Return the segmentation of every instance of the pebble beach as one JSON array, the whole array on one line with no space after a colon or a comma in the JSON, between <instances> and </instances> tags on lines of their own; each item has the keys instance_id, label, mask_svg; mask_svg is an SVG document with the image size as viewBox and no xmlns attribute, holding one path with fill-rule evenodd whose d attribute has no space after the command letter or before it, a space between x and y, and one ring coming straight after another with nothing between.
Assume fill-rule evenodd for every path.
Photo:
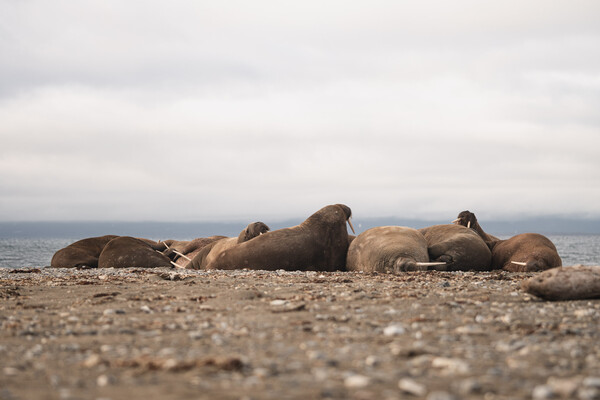
<instances>
[{"instance_id":1,"label":"pebble beach","mask_svg":"<svg viewBox=\"0 0 600 400\"><path fill-rule=\"evenodd\" d=\"M485 272L410 272L399 274L297 271L202 271L171 269L87 269L20 268L0 270L0 399L126 399L421 399L436 400L473 399L600 399L600 302L596 300L545 302L520 290L520 283L535 273Z\"/></svg>"}]
</instances>

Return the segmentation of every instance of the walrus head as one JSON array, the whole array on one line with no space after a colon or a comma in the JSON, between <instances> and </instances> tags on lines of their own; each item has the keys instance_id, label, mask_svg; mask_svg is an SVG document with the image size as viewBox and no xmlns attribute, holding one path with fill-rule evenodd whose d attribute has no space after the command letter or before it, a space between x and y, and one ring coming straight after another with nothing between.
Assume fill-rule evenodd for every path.
<instances>
[{"instance_id":1,"label":"walrus head","mask_svg":"<svg viewBox=\"0 0 600 400\"><path fill-rule=\"evenodd\" d=\"M351 209L347 206L343 204L336 204L336 206L340 207L343 211L346 217L346 221L347 221L353 233L355 234L355 231L352 224L351 219L352 214Z\"/></svg>"},{"instance_id":2,"label":"walrus head","mask_svg":"<svg viewBox=\"0 0 600 400\"><path fill-rule=\"evenodd\" d=\"M459 213L457 217L452 223L470 228L476 226L477 222L477 217L476 219L475 214L467 210Z\"/></svg>"},{"instance_id":3,"label":"walrus head","mask_svg":"<svg viewBox=\"0 0 600 400\"><path fill-rule=\"evenodd\" d=\"M238 237L238 243L242 243L269 231L271 230L265 223L258 221L259 222L254 222L250 224L242 231Z\"/></svg>"}]
</instances>

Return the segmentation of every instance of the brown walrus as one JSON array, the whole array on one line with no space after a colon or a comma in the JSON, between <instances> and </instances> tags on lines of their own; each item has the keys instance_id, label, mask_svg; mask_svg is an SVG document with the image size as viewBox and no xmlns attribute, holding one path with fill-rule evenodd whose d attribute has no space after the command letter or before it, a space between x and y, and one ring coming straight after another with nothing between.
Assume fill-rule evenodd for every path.
<instances>
[{"instance_id":1,"label":"brown walrus","mask_svg":"<svg viewBox=\"0 0 600 400\"><path fill-rule=\"evenodd\" d=\"M456 223L466 226L470 221L470 228L476 231L482 238L490 248L492 253L492 268L515 272L531 272L544 270L557 267L562 265L562 261L554 244L546 237L540 234L534 233L525 233L517 235L505 240L499 239L491 235L485 233L478 223L474 214L468 211L463 211L457 216Z\"/></svg>"},{"instance_id":2,"label":"brown walrus","mask_svg":"<svg viewBox=\"0 0 600 400\"><path fill-rule=\"evenodd\" d=\"M500 239L492 235L485 232L484 231L479 224L475 214L467 210L459 213L456 219L451 223L464 226L473 230L478 233L491 250L495 242L499 241Z\"/></svg>"},{"instance_id":3,"label":"brown walrus","mask_svg":"<svg viewBox=\"0 0 600 400\"><path fill-rule=\"evenodd\" d=\"M98 268L118 268L137 267L142 268L165 267L171 267L171 260L167 257L158 251L158 245L154 246L147 241L129 236L121 236L115 238L106 244L99 257L98 264Z\"/></svg>"},{"instance_id":4,"label":"brown walrus","mask_svg":"<svg viewBox=\"0 0 600 400\"><path fill-rule=\"evenodd\" d=\"M243 243L238 244L231 248L222 252L217 259L201 267L205 269L232 269L243 268L273 270L277 269L294 270L309 270L332 271L345 268L346 257L348 248L348 233L346 227L346 222L350 222L351 212L350 208L342 204L337 204L324 207L312 215L299 225L269 232Z\"/></svg>"},{"instance_id":5,"label":"brown walrus","mask_svg":"<svg viewBox=\"0 0 600 400\"><path fill-rule=\"evenodd\" d=\"M105 236L86 238L75 242L55 252L51 260L51 267L60 268L71 268L80 267L94 268L98 267L98 259L106 244L118 236L116 235L105 235Z\"/></svg>"},{"instance_id":6,"label":"brown walrus","mask_svg":"<svg viewBox=\"0 0 600 400\"><path fill-rule=\"evenodd\" d=\"M589 266L577 265L579 266L562 267L554 268L543 272L522 282L521 287L524 291L546 300L575 300L600 298L600 266Z\"/></svg>"},{"instance_id":7,"label":"brown walrus","mask_svg":"<svg viewBox=\"0 0 600 400\"><path fill-rule=\"evenodd\" d=\"M212 237L198 238L188 241L165 240L163 243L167 244L167 249L162 253L170 259L175 262L175 266L183 268L186 268L193 258L205 247L216 241L227 238L226 236L210 236Z\"/></svg>"},{"instance_id":8,"label":"brown walrus","mask_svg":"<svg viewBox=\"0 0 600 400\"><path fill-rule=\"evenodd\" d=\"M217 258L222 252L234 246L239 243L243 243L269 231L270 229L267 225L262 222L255 222L250 224L236 237L231 238L225 237L211 243L196 253L186 266L186 268L197 269L201 269Z\"/></svg>"},{"instance_id":9,"label":"brown walrus","mask_svg":"<svg viewBox=\"0 0 600 400\"><path fill-rule=\"evenodd\" d=\"M419 229L427 241L428 245L429 259L433 261L446 262L446 265L433 267L433 269L448 271L469 270L486 271L491 269L491 253L488 247L481 237L475 231L460 225L444 224L442 225L436 225L425 228Z\"/></svg>"},{"instance_id":10,"label":"brown walrus","mask_svg":"<svg viewBox=\"0 0 600 400\"><path fill-rule=\"evenodd\" d=\"M427 270L429 258L427 242L423 235L415 229L407 227L395 226L383 226L369 229L358 235L349 246L346 266L349 271L382 272L393 272L423 270Z\"/></svg>"}]
</instances>

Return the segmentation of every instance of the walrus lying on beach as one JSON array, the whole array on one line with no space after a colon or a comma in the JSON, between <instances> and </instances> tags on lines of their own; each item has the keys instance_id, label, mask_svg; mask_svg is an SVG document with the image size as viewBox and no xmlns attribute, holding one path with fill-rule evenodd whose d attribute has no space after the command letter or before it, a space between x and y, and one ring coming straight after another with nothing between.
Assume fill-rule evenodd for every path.
<instances>
[{"instance_id":1,"label":"walrus lying on beach","mask_svg":"<svg viewBox=\"0 0 600 400\"><path fill-rule=\"evenodd\" d=\"M337 204L324 207L312 215L299 225L291 227L268 232L244 243L237 244L231 248L220 253L217 259L201 267L205 269L234 269L243 268L273 270L277 269L294 270L309 270L332 271L345 268L349 239L346 227L346 222L350 223L351 212L350 208L342 204Z\"/></svg>"},{"instance_id":2,"label":"walrus lying on beach","mask_svg":"<svg viewBox=\"0 0 600 400\"><path fill-rule=\"evenodd\" d=\"M425 228L419 229L427 241L430 261L445 262L448 264L434 267L432 269L447 271L469 270L486 271L491 269L491 253L488 247L481 237L471 229L459 225L446 224L442 225L436 225Z\"/></svg>"},{"instance_id":3,"label":"walrus lying on beach","mask_svg":"<svg viewBox=\"0 0 600 400\"><path fill-rule=\"evenodd\" d=\"M108 242L102 251L98 259L98 268L120 268L137 267L142 268L167 267L171 267L171 260L159 251L161 247L158 243L153 245L151 241L136 238L127 236L119 236Z\"/></svg>"},{"instance_id":4,"label":"walrus lying on beach","mask_svg":"<svg viewBox=\"0 0 600 400\"><path fill-rule=\"evenodd\" d=\"M423 235L415 229L407 227L395 226L383 226L369 229L359 235L351 242L348 251L346 267L350 271L381 272L392 272L426 270L430 266L427 242Z\"/></svg>"},{"instance_id":5,"label":"walrus lying on beach","mask_svg":"<svg viewBox=\"0 0 600 400\"><path fill-rule=\"evenodd\" d=\"M479 234L489 247L492 253L492 268L515 272L529 272L540 271L561 266L562 261L554 244L546 237L540 234L534 233L525 233L516 235L506 240L502 240L485 233L478 223L474 214L468 211L462 211L458 216L455 222L466 227L470 221L470 228Z\"/></svg>"},{"instance_id":6,"label":"walrus lying on beach","mask_svg":"<svg viewBox=\"0 0 600 400\"><path fill-rule=\"evenodd\" d=\"M600 298L600 266L589 266L577 265L579 266L562 267L554 268L543 272L522 282L521 287L524 291L546 300L575 300Z\"/></svg>"},{"instance_id":7,"label":"walrus lying on beach","mask_svg":"<svg viewBox=\"0 0 600 400\"><path fill-rule=\"evenodd\" d=\"M269 231L270 229L267 225L261 222L255 222L250 224L236 237L231 238L225 237L219 240L213 242L198 251L186 267L192 269L204 269L204 267L219 257L220 254L226 250L233 247L237 244L246 242Z\"/></svg>"},{"instance_id":8,"label":"walrus lying on beach","mask_svg":"<svg viewBox=\"0 0 600 400\"><path fill-rule=\"evenodd\" d=\"M174 266L182 268L186 268L193 258L204 248L217 241L228 238L225 236L216 235L204 238L197 238L190 241L185 241L165 240L163 243L167 244L167 249L162 253L174 262Z\"/></svg>"},{"instance_id":9,"label":"walrus lying on beach","mask_svg":"<svg viewBox=\"0 0 600 400\"><path fill-rule=\"evenodd\" d=\"M79 267L94 268L98 267L98 259L106 244L118 236L116 235L106 235L104 236L87 238L79 240L55 252L51 260L51 267L58 268L72 268Z\"/></svg>"}]
</instances>

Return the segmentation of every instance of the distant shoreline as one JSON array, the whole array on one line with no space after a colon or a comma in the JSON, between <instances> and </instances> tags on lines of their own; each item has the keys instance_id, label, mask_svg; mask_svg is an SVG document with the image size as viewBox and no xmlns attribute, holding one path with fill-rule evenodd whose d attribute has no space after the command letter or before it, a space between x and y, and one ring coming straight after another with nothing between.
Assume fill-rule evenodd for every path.
<instances>
[{"instance_id":1,"label":"distant shoreline","mask_svg":"<svg viewBox=\"0 0 600 400\"><path fill-rule=\"evenodd\" d=\"M88 237L110 234L177 239L216 235L235 236L251 221L203 222L158 222L96 221L56 222L44 221L33 222L24 221L20 222L0 222L0 238L65 238ZM525 232L535 232L548 235L600 235L600 219L582 219L555 217L540 217L510 221L482 221L482 225L487 232L497 235L512 235ZM417 228L438 224L448 223L451 221L409 219L390 217L388 218L373 218L353 219L354 226L358 234L372 227L390 225L406 226ZM272 230L292 226L300 223L303 219L292 219L272 222L265 220Z\"/></svg>"}]
</instances>

